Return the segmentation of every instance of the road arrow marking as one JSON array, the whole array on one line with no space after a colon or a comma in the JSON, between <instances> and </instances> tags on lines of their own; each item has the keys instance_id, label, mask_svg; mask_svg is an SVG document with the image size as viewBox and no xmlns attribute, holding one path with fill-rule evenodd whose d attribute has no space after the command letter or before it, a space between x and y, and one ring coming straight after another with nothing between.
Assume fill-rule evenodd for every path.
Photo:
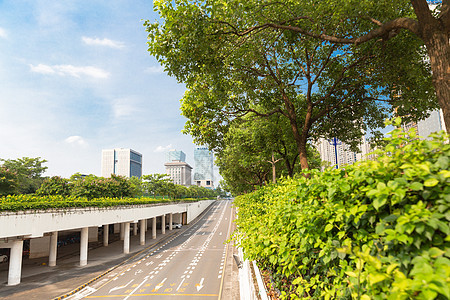
<instances>
[{"instance_id":1,"label":"road arrow marking","mask_svg":"<svg viewBox=\"0 0 450 300\"><path fill-rule=\"evenodd\" d=\"M116 287L110 289L109 293L111 293L113 291L127 287L130 283L134 281L134 279L133 279L125 285L120 286Z\"/></svg>"},{"instance_id":2,"label":"road arrow marking","mask_svg":"<svg viewBox=\"0 0 450 300\"><path fill-rule=\"evenodd\" d=\"M147 281L149 276L146 276L142 282L126 297L122 300L126 300L131 296L132 296L133 293L137 291L135 290L137 290Z\"/></svg>"},{"instance_id":3,"label":"road arrow marking","mask_svg":"<svg viewBox=\"0 0 450 300\"><path fill-rule=\"evenodd\" d=\"M196 284L197 291L199 291L204 287L203 284L204 278L202 278L199 284Z\"/></svg>"},{"instance_id":4,"label":"road arrow marking","mask_svg":"<svg viewBox=\"0 0 450 300\"><path fill-rule=\"evenodd\" d=\"M159 284L155 286L154 290L151 292L157 292L164 284L164 283L167 279L168 278L164 278Z\"/></svg>"}]
</instances>

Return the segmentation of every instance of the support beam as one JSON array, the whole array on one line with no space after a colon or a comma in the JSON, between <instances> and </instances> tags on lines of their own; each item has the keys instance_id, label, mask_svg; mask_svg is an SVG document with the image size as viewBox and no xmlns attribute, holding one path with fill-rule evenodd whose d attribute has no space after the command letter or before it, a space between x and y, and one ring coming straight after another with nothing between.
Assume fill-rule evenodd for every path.
<instances>
[{"instance_id":1,"label":"support beam","mask_svg":"<svg viewBox=\"0 0 450 300\"><path fill-rule=\"evenodd\" d=\"M81 229L80 248L80 266L84 266L87 265L88 251L88 237L89 227L85 227Z\"/></svg>"},{"instance_id":2,"label":"support beam","mask_svg":"<svg viewBox=\"0 0 450 300\"><path fill-rule=\"evenodd\" d=\"M124 237L123 248L123 252L124 254L128 254L130 251L130 222L126 222L125 224L124 222Z\"/></svg>"},{"instance_id":3,"label":"support beam","mask_svg":"<svg viewBox=\"0 0 450 300\"><path fill-rule=\"evenodd\" d=\"M23 244L23 240L16 240L11 243L13 244L12 245L10 251L9 265L8 280L8 285L12 286L13 285L17 285L20 283L21 279L22 260Z\"/></svg>"},{"instance_id":4,"label":"support beam","mask_svg":"<svg viewBox=\"0 0 450 300\"><path fill-rule=\"evenodd\" d=\"M49 252L50 250L49 257L49 266L51 267L56 266L57 252L58 233L58 231L54 231L50 237L50 247Z\"/></svg>"},{"instance_id":5,"label":"support beam","mask_svg":"<svg viewBox=\"0 0 450 300\"><path fill-rule=\"evenodd\" d=\"M164 213L161 217L161 228L162 234L165 234L165 215Z\"/></svg>"},{"instance_id":6,"label":"support beam","mask_svg":"<svg viewBox=\"0 0 450 300\"><path fill-rule=\"evenodd\" d=\"M108 246L109 242L109 224L105 224L107 225L103 225L103 246L106 247Z\"/></svg>"},{"instance_id":7,"label":"support beam","mask_svg":"<svg viewBox=\"0 0 450 300\"><path fill-rule=\"evenodd\" d=\"M140 227L140 245L145 245L145 228L146 224L145 223L145 219L143 219L139 221Z\"/></svg>"},{"instance_id":8,"label":"support beam","mask_svg":"<svg viewBox=\"0 0 450 300\"><path fill-rule=\"evenodd\" d=\"M138 223L133 223L133 236L137 236L138 230Z\"/></svg>"},{"instance_id":9,"label":"support beam","mask_svg":"<svg viewBox=\"0 0 450 300\"><path fill-rule=\"evenodd\" d=\"M124 223L120 223L120 240L124 240L124 228L125 224Z\"/></svg>"},{"instance_id":10,"label":"support beam","mask_svg":"<svg viewBox=\"0 0 450 300\"><path fill-rule=\"evenodd\" d=\"M156 217L153 217L152 220L152 239L156 239L156 224L157 222Z\"/></svg>"},{"instance_id":11,"label":"support beam","mask_svg":"<svg viewBox=\"0 0 450 300\"><path fill-rule=\"evenodd\" d=\"M171 212L169 215L169 231L173 230L172 229L173 218L173 214Z\"/></svg>"}]
</instances>

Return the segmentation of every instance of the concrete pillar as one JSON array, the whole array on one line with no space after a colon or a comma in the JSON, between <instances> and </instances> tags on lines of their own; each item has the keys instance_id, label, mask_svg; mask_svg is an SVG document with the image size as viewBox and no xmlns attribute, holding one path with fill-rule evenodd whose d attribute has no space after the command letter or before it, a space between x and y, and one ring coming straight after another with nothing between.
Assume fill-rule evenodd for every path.
<instances>
[{"instance_id":1,"label":"concrete pillar","mask_svg":"<svg viewBox=\"0 0 450 300\"><path fill-rule=\"evenodd\" d=\"M172 229L173 215L171 212L169 215L169 231L173 230Z\"/></svg>"},{"instance_id":2,"label":"concrete pillar","mask_svg":"<svg viewBox=\"0 0 450 300\"><path fill-rule=\"evenodd\" d=\"M145 245L145 220L143 219L139 221L140 225L140 245Z\"/></svg>"},{"instance_id":3,"label":"concrete pillar","mask_svg":"<svg viewBox=\"0 0 450 300\"><path fill-rule=\"evenodd\" d=\"M123 252L124 254L128 254L130 249L130 222L126 222L125 224L124 222L124 235Z\"/></svg>"},{"instance_id":4,"label":"concrete pillar","mask_svg":"<svg viewBox=\"0 0 450 300\"><path fill-rule=\"evenodd\" d=\"M88 238L89 228L87 227L85 227L81 229L80 248L80 266L84 266L87 265L88 251Z\"/></svg>"},{"instance_id":5,"label":"concrete pillar","mask_svg":"<svg viewBox=\"0 0 450 300\"><path fill-rule=\"evenodd\" d=\"M144 231L147 232L148 230L149 224L148 223L148 219L143 220L145 221Z\"/></svg>"},{"instance_id":6,"label":"concrete pillar","mask_svg":"<svg viewBox=\"0 0 450 300\"><path fill-rule=\"evenodd\" d=\"M136 236L138 231L138 224L137 223L133 223L133 236Z\"/></svg>"},{"instance_id":7,"label":"concrete pillar","mask_svg":"<svg viewBox=\"0 0 450 300\"><path fill-rule=\"evenodd\" d=\"M165 215L164 213L161 217L161 228L162 234L165 234Z\"/></svg>"},{"instance_id":8,"label":"concrete pillar","mask_svg":"<svg viewBox=\"0 0 450 300\"><path fill-rule=\"evenodd\" d=\"M9 267L8 278L8 285L11 285L10 286L19 284L21 279L22 260L23 246L23 240L17 240L12 242L12 245L10 249Z\"/></svg>"},{"instance_id":9,"label":"concrete pillar","mask_svg":"<svg viewBox=\"0 0 450 300\"><path fill-rule=\"evenodd\" d=\"M114 233L120 233L120 223L115 223L114 226Z\"/></svg>"},{"instance_id":10,"label":"concrete pillar","mask_svg":"<svg viewBox=\"0 0 450 300\"><path fill-rule=\"evenodd\" d=\"M124 223L120 223L120 240L124 240L124 228L125 224Z\"/></svg>"},{"instance_id":11,"label":"concrete pillar","mask_svg":"<svg viewBox=\"0 0 450 300\"><path fill-rule=\"evenodd\" d=\"M105 225L103 225L103 246L108 246L109 240L109 225L107 224Z\"/></svg>"},{"instance_id":12,"label":"concrete pillar","mask_svg":"<svg viewBox=\"0 0 450 300\"><path fill-rule=\"evenodd\" d=\"M156 217L153 217L152 220L152 239L156 239L156 224L157 222Z\"/></svg>"},{"instance_id":13,"label":"concrete pillar","mask_svg":"<svg viewBox=\"0 0 450 300\"><path fill-rule=\"evenodd\" d=\"M31 259L33 258L48 257L50 252L49 245L50 247L50 237L48 236L42 236L44 237L30 239L30 251L29 258Z\"/></svg>"},{"instance_id":14,"label":"concrete pillar","mask_svg":"<svg viewBox=\"0 0 450 300\"><path fill-rule=\"evenodd\" d=\"M58 231L54 231L50 237L49 262L49 267L56 266L57 252L58 233Z\"/></svg>"},{"instance_id":15,"label":"concrete pillar","mask_svg":"<svg viewBox=\"0 0 450 300\"><path fill-rule=\"evenodd\" d=\"M89 231L88 238L88 242L97 242L98 240L98 227L89 227L88 233Z\"/></svg>"}]
</instances>

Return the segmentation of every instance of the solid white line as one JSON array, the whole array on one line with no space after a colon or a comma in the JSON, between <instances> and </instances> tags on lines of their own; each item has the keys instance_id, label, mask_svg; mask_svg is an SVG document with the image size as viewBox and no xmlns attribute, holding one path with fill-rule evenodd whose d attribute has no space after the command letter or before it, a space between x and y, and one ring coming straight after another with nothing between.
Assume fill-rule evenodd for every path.
<instances>
[{"instance_id":1,"label":"solid white line","mask_svg":"<svg viewBox=\"0 0 450 300\"><path fill-rule=\"evenodd\" d=\"M137 290L147 281L148 277L149 276L146 276L141 284L138 285L128 296L123 299L124 300L128 299L131 295L132 296L133 293Z\"/></svg>"}]
</instances>

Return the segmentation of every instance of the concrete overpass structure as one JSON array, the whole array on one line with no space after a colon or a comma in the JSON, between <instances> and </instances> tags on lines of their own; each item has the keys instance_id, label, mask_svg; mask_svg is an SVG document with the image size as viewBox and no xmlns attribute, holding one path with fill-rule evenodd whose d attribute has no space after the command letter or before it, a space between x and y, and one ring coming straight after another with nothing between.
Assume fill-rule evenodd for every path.
<instances>
[{"instance_id":1,"label":"concrete overpass structure","mask_svg":"<svg viewBox=\"0 0 450 300\"><path fill-rule=\"evenodd\" d=\"M103 232L103 246L108 246L109 238L109 225L114 226L114 232L120 232L120 237L123 242L123 253L130 253L130 234L137 235L139 230L140 245L145 245L145 232L151 228L152 232L152 238L155 240L157 223L161 224L161 233L165 235L166 223L171 231L173 222L185 224L189 223L204 211L209 206L216 200L206 200L191 203L157 204L99 208L95 207L62 209L35 211L0 212L0 248L10 248L8 279L8 285L16 285L20 283L24 240L30 240L30 257L49 256L49 266L56 266L58 236L59 232L80 231L80 267L88 264L88 241L97 241L100 227Z\"/></svg>"}]
</instances>

